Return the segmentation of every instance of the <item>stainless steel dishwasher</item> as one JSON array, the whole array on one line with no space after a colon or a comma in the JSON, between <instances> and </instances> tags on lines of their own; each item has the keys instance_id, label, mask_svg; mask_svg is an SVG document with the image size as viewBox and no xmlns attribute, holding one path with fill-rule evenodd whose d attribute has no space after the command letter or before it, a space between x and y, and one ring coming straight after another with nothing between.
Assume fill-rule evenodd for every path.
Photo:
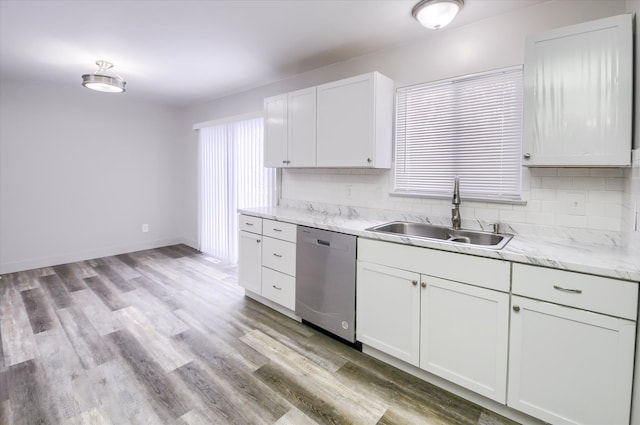
<instances>
[{"instance_id":1,"label":"stainless steel dishwasher","mask_svg":"<svg viewBox=\"0 0 640 425\"><path fill-rule=\"evenodd\" d=\"M355 343L356 236L349 235L302 226L298 226L296 261L296 293L295 312L303 320L327 331L351 343Z\"/></svg>"}]
</instances>

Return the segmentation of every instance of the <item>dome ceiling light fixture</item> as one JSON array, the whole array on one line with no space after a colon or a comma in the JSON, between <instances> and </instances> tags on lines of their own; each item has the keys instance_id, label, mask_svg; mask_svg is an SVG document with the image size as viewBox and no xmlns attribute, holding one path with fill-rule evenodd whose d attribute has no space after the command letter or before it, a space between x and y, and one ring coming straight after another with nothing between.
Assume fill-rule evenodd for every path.
<instances>
[{"instance_id":1,"label":"dome ceiling light fixture","mask_svg":"<svg viewBox=\"0 0 640 425\"><path fill-rule=\"evenodd\" d=\"M437 30L441 29L451 23L455 17L464 6L464 0L422 0L413 7L412 14L420 24L427 28Z\"/></svg>"},{"instance_id":2,"label":"dome ceiling light fixture","mask_svg":"<svg viewBox=\"0 0 640 425\"><path fill-rule=\"evenodd\" d=\"M98 69L95 73L82 75L83 80L82 85L87 88L101 92L112 93L120 93L125 92L125 87L126 83L123 78L110 69L114 67L111 62L100 60L96 61Z\"/></svg>"}]
</instances>

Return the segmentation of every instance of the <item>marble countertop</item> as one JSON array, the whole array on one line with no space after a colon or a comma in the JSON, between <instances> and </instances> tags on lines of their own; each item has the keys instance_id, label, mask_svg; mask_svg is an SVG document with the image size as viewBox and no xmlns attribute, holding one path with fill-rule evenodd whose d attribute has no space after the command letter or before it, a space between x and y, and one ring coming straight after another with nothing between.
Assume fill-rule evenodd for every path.
<instances>
[{"instance_id":1,"label":"marble countertop","mask_svg":"<svg viewBox=\"0 0 640 425\"><path fill-rule=\"evenodd\" d=\"M640 258L628 252L623 248L571 242L543 241L533 237L517 235L501 250L496 250L463 244L399 236L368 231L364 229L393 220L354 216L350 214L336 214L291 207L265 207L267 208L239 209L239 213L280 221L344 233L367 238L430 248L527 264L536 265L633 281L640 282Z\"/></svg>"}]
</instances>

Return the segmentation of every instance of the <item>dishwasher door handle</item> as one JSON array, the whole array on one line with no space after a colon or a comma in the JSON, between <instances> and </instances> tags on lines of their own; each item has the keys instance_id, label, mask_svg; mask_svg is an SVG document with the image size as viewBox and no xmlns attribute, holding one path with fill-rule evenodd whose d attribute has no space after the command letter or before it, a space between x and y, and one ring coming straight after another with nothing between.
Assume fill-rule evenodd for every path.
<instances>
[{"instance_id":1,"label":"dishwasher door handle","mask_svg":"<svg viewBox=\"0 0 640 425\"><path fill-rule=\"evenodd\" d=\"M328 241L323 240L319 239L317 239L317 243L318 245L322 245L325 246L330 247L330 242Z\"/></svg>"}]
</instances>

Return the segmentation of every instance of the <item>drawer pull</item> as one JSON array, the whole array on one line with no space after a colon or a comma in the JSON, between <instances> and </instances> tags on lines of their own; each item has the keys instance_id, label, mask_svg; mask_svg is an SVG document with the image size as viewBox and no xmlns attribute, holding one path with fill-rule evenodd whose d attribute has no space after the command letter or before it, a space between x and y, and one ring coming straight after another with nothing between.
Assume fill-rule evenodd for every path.
<instances>
[{"instance_id":1,"label":"drawer pull","mask_svg":"<svg viewBox=\"0 0 640 425\"><path fill-rule=\"evenodd\" d=\"M558 285L553 285L553 288L560 291L572 293L577 294L581 294L582 292L582 290L578 289L565 288Z\"/></svg>"},{"instance_id":2,"label":"drawer pull","mask_svg":"<svg viewBox=\"0 0 640 425\"><path fill-rule=\"evenodd\" d=\"M282 255L275 253L273 253L273 256L280 258L282 258Z\"/></svg>"},{"instance_id":3,"label":"drawer pull","mask_svg":"<svg viewBox=\"0 0 640 425\"><path fill-rule=\"evenodd\" d=\"M273 288L277 290L282 290L282 288L275 285L272 285Z\"/></svg>"},{"instance_id":4,"label":"drawer pull","mask_svg":"<svg viewBox=\"0 0 640 425\"><path fill-rule=\"evenodd\" d=\"M282 229L274 228L272 229L276 232L282 232Z\"/></svg>"},{"instance_id":5,"label":"drawer pull","mask_svg":"<svg viewBox=\"0 0 640 425\"><path fill-rule=\"evenodd\" d=\"M254 224L249 222L245 222L245 225L249 226L253 226Z\"/></svg>"}]
</instances>

